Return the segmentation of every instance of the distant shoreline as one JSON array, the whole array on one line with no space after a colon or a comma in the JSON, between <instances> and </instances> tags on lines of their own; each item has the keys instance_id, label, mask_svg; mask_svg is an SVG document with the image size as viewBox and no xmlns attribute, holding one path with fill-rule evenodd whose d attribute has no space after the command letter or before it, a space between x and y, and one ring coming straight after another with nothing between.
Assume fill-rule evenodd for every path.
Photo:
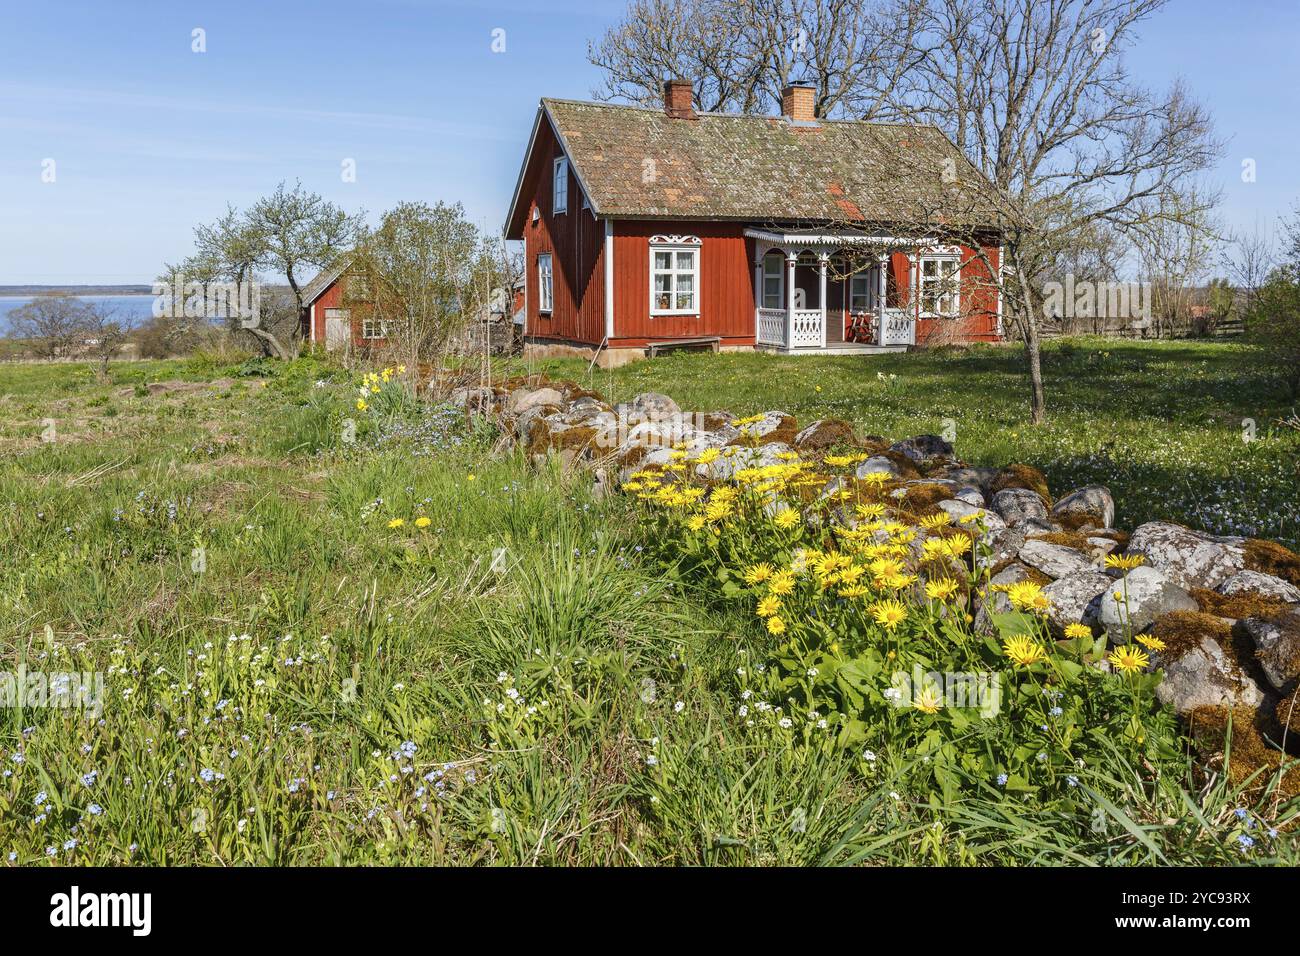
<instances>
[{"instance_id":1,"label":"distant shoreline","mask_svg":"<svg viewBox=\"0 0 1300 956\"><path fill-rule=\"evenodd\" d=\"M0 285L0 298L22 297L27 298L34 296L49 294L67 294L77 296L146 296L153 295L153 286L145 284L133 284L129 285L70 285L52 286L30 285Z\"/></svg>"}]
</instances>

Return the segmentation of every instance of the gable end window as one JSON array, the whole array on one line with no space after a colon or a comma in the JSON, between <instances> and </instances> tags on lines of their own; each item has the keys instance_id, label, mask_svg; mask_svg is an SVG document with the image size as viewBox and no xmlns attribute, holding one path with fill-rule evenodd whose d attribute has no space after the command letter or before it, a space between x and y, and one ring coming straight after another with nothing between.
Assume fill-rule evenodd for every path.
<instances>
[{"instance_id":1,"label":"gable end window","mask_svg":"<svg viewBox=\"0 0 1300 956\"><path fill-rule=\"evenodd\" d=\"M699 311L699 268L700 240L689 237L672 237L672 241L659 241L657 236L650 244L650 281L651 315L697 315Z\"/></svg>"},{"instance_id":2,"label":"gable end window","mask_svg":"<svg viewBox=\"0 0 1300 956\"><path fill-rule=\"evenodd\" d=\"M553 308L553 284L552 257L550 253L539 254L537 260L539 312L551 314Z\"/></svg>"},{"instance_id":3,"label":"gable end window","mask_svg":"<svg viewBox=\"0 0 1300 956\"><path fill-rule=\"evenodd\" d=\"M568 163L566 158L561 157L554 160L553 187L553 214L562 214L567 212L568 178Z\"/></svg>"}]
</instances>

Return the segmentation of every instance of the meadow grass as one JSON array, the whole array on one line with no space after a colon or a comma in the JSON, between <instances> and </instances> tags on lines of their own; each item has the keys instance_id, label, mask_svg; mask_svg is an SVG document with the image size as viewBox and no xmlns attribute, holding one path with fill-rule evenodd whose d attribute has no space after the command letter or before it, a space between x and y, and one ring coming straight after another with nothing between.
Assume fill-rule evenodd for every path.
<instances>
[{"instance_id":1,"label":"meadow grass","mask_svg":"<svg viewBox=\"0 0 1300 956\"><path fill-rule=\"evenodd\" d=\"M0 710L0 862L7 864L694 864L1295 863L1300 855L1287 830L1245 854L1235 837L1287 817L1269 789L1247 795L1216 776L1168 775L1156 781L1117 760L1093 813L1062 814L986 786L979 795L941 806L914 785L905 755L881 753L880 772L864 772L861 753L759 740L736 718L741 670L773 649L750 617L708 600L650 559L632 506L621 496L596 498L589 480L502 450L487 424L412 402L373 422L352 409L355 382L344 370L306 358L284 366L176 361L114 365L110 383L82 364L0 368L0 672L101 673L104 684L98 709L8 704ZM630 368L609 381L618 394L654 387L701 406L782 407L805 418L839 413L887 433L909 432L906 392L937 373L927 356L912 371L894 359L903 386L881 386L871 412L851 413L856 388L875 396L875 375L825 375L824 398L789 372L763 376L773 392L739 382L749 367L788 369L784 361L720 356L724 385L710 391L705 364L691 357ZM993 458L996 429L968 410L958 433ZM1017 399L1009 393L989 405L990 415L1009 417ZM344 420L359 419L352 442Z\"/></svg>"}]
</instances>

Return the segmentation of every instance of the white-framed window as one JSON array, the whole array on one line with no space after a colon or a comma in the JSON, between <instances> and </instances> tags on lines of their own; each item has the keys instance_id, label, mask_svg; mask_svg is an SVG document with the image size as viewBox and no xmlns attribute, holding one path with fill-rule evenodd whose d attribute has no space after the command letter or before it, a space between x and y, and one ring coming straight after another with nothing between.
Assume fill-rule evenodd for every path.
<instances>
[{"instance_id":1,"label":"white-framed window","mask_svg":"<svg viewBox=\"0 0 1300 956\"><path fill-rule=\"evenodd\" d=\"M700 245L698 239L669 242L656 242L652 239L650 250L651 315L699 314L699 261Z\"/></svg>"},{"instance_id":2,"label":"white-framed window","mask_svg":"<svg viewBox=\"0 0 1300 956\"><path fill-rule=\"evenodd\" d=\"M543 253L538 255L537 262L539 312L550 313L553 308L553 282L552 257L550 253Z\"/></svg>"},{"instance_id":3,"label":"white-framed window","mask_svg":"<svg viewBox=\"0 0 1300 956\"><path fill-rule=\"evenodd\" d=\"M854 313L867 313L871 311L875 297L874 281L877 275L873 270L854 274L850 277L849 288L849 312Z\"/></svg>"},{"instance_id":4,"label":"white-framed window","mask_svg":"<svg viewBox=\"0 0 1300 956\"><path fill-rule=\"evenodd\" d=\"M960 307L960 257L952 255L937 256L921 256L917 276L921 314L949 318L956 318Z\"/></svg>"},{"instance_id":5,"label":"white-framed window","mask_svg":"<svg viewBox=\"0 0 1300 956\"><path fill-rule=\"evenodd\" d=\"M386 324L380 320L371 318L367 318L362 320L362 338L368 340L375 340L387 338L387 331Z\"/></svg>"},{"instance_id":6,"label":"white-framed window","mask_svg":"<svg viewBox=\"0 0 1300 956\"><path fill-rule=\"evenodd\" d=\"M568 163L566 157L560 157L554 160L553 181L553 214L567 213L568 176Z\"/></svg>"},{"instance_id":7,"label":"white-framed window","mask_svg":"<svg viewBox=\"0 0 1300 956\"><path fill-rule=\"evenodd\" d=\"M766 309L785 309L785 283L786 261L784 254L777 251L770 251L764 257L762 263L762 307Z\"/></svg>"}]
</instances>

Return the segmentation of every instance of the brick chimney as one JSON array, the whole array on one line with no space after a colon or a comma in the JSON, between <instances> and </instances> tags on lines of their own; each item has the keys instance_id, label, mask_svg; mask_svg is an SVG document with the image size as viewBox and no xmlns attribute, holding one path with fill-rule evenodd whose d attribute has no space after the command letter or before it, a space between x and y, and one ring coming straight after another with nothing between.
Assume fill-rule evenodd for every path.
<instances>
[{"instance_id":1,"label":"brick chimney","mask_svg":"<svg viewBox=\"0 0 1300 956\"><path fill-rule=\"evenodd\" d=\"M802 123L816 123L817 119L815 113L815 91L810 83L799 81L786 86L782 91L781 104L782 115L793 122Z\"/></svg>"},{"instance_id":2,"label":"brick chimney","mask_svg":"<svg viewBox=\"0 0 1300 956\"><path fill-rule=\"evenodd\" d=\"M691 80L679 79L669 79L664 84L664 96L665 112L670 118L679 119L695 119L696 115L693 108L693 86Z\"/></svg>"}]
</instances>

